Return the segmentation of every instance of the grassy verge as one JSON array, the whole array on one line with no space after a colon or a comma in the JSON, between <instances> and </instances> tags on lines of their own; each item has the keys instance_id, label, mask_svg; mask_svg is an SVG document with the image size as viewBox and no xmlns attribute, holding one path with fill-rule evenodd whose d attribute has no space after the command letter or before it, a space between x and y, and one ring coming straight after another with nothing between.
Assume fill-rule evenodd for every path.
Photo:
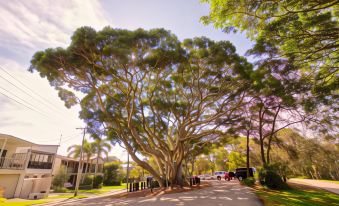
<instances>
[{"instance_id":1,"label":"grassy verge","mask_svg":"<svg viewBox=\"0 0 339 206\"><path fill-rule=\"evenodd\" d=\"M126 188L126 184L124 183L120 186L104 186L100 189L96 189L84 190L79 190L79 193L83 193L96 194L102 194L113 190L124 189ZM71 190L70 190L67 192L75 192Z\"/></svg>"},{"instance_id":2,"label":"grassy verge","mask_svg":"<svg viewBox=\"0 0 339 206\"><path fill-rule=\"evenodd\" d=\"M27 206L46 203L49 201L42 199L38 200L32 200L16 201L18 202L14 201L9 201L5 200L4 202L0 202L0 205L3 206Z\"/></svg>"},{"instance_id":3,"label":"grassy verge","mask_svg":"<svg viewBox=\"0 0 339 206\"><path fill-rule=\"evenodd\" d=\"M46 198L49 199L80 199L88 197L85 195L78 195L75 197L74 198L74 194L62 194L58 195L54 195L54 196L52 195Z\"/></svg>"},{"instance_id":4,"label":"grassy verge","mask_svg":"<svg viewBox=\"0 0 339 206\"><path fill-rule=\"evenodd\" d=\"M339 184L339 181L331 180L319 180L319 181L332 183L337 184Z\"/></svg>"},{"instance_id":5,"label":"grassy verge","mask_svg":"<svg viewBox=\"0 0 339 206\"><path fill-rule=\"evenodd\" d=\"M322 190L308 187L291 184L291 189L285 190L280 191L267 189L261 186L254 186L255 192L264 203L265 206L324 206L339 206L339 195Z\"/></svg>"},{"instance_id":6,"label":"grassy verge","mask_svg":"<svg viewBox=\"0 0 339 206\"><path fill-rule=\"evenodd\" d=\"M306 178L308 177L295 177L290 179L294 180L292 179L299 180L297 179L304 180L312 180L316 181L327 182L337 184L339 184L339 181L333 180L327 180L319 179L321 180Z\"/></svg>"}]
</instances>

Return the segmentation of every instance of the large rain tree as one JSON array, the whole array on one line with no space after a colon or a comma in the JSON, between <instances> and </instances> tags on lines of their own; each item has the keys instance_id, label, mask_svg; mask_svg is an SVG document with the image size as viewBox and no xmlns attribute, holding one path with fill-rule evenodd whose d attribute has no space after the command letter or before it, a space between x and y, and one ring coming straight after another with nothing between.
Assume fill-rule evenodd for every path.
<instances>
[{"instance_id":1,"label":"large rain tree","mask_svg":"<svg viewBox=\"0 0 339 206\"><path fill-rule=\"evenodd\" d=\"M244 94L252 67L246 60L235 53L235 47L228 41L215 42L205 38L198 38L190 39L180 42L174 34L162 29L156 29L147 31L140 29L133 31L114 29L107 27L98 32L88 27L83 27L75 31L70 45L66 48L47 49L36 53L31 61L30 71L40 73L41 77L47 78L52 86L58 90L60 98L65 101L67 107L80 104L81 108L80 117L87 123L89 132L98 136L107 137L123 144L135 162L150 173L163 187L166 176L173 184L182 184L182 162L191 150L204 143L216 141L227 133L228 125L239 118L239 109L243 103ZM145 157L151 157L155 159L157 167L153 167L145 161Z\"/></svg>"}]
</instances>

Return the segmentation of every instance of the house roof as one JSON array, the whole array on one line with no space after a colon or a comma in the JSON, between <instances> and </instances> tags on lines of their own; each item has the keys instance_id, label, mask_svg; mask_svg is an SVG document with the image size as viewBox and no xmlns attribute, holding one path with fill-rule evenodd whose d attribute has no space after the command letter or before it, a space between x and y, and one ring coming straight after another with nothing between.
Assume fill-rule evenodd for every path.
<instances>
[{"instance_id":1,"label":"house roof","mask_svg":"<svg viewBox=\"0 0 339 206\"><path fill-rule=\"evenodd\" d=\"M1 134L0 132L0 141L3 142L5 138L6 140L7 138L7 143L10 144L20 143L22 147L23 146L37 146L41 145L46 146L59 146L57 145L52 145L38 144L22 139L11 135L5 134Z\"/></svg>"},{"instance_id":2,"label":"house roof","mask_svg":"<svg viewBox=\"0 0 339 206\"><path fill-rule=\"evenodd\" d=\"M64 160L75 161L79 161L79 158L74 158L70 157L57 154L56 157L61 159ZM98 157L94 156L89 159L94 160ZM99 157L99 159L103 160L103 158Z\"/></svg>"}]
</instances>

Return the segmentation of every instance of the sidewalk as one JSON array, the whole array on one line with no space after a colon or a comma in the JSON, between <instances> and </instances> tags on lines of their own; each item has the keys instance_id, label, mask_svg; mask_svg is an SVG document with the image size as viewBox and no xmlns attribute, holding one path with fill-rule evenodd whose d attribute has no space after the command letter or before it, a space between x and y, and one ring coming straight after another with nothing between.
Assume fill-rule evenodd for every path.
<instances>
[{"instance_id":1,"label":"sidewalk","mask_svg":"<svg viewBox=\"0 0 339 206\"><path fill-rule=\"evenodd\" d=\"M310 186L326 190L332 192L336 194L339 194L339 184L331 183L332 182L327 182L319 180L305 179L299 179L293 178L288 181L289 182L299 184L307 185Z\"/></svg>"}]
</instances>

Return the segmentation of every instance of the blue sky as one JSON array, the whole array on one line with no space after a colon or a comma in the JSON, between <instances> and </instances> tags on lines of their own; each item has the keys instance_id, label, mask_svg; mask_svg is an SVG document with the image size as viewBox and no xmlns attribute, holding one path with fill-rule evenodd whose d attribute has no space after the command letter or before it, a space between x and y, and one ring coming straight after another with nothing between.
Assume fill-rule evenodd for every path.
<instances>
[{"instance_id":1,"label":"blue sky","mask_svg":"<svg viewBox=\"0 0 339 206\"><path fill-rule=\"evenodd\" d=\"M0 133L10 134L24 139L43 144L58 144L62 133L62 143L58 153L65 154L67 147L72 144L79 144L81 140L80 132L74 128L84 126L82 121L78 119L78 108L66 109L54 90L49 85L47 80L40 78L38 74L32 74L27 71L31 57L37 51L52 47L66 47L70 42L70 37L75 29L81 26L90 26L98 30L108 25L114 28L136 29L141 28L148 29L161 27L170 30L181 39L205 36L215 40L229 40L236 46L238 53L242 55L250 48L252 43L242 34L226 34L210 26L206 26L198 22L201 16L208 14L208 5L201 4L198 0L173 0L169 1L161 0L104 0L100 1L96 0L13 0L9 1L0 1L0 65L6 72L0 69L0 92L16 100L41 112L44 116L21 105L0 94ZM116 148L111 153L123 159L126 155L121 148ZM30 88L23 87L17 80ZM15 77L14 80L9 74Z\"/></svg>"}]
</instances>

